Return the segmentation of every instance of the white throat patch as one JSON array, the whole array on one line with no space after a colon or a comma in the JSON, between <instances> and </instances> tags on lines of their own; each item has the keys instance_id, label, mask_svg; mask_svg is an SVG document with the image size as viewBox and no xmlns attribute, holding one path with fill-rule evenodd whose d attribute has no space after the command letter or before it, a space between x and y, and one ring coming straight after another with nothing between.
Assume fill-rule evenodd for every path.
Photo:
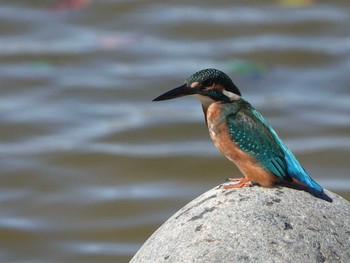
<instances>
[{"instance_id":1,"label":"white throat patch","mask_svg":"<svg viewBox=\"0 0 350 263\"><path fill-rule=\"evenodd\" d=\"M197 94L194 94L195 97L199 99L203 107L206 109L213 103L216 101L210 98L210 97Z\"/></svg>"}]
</instances>

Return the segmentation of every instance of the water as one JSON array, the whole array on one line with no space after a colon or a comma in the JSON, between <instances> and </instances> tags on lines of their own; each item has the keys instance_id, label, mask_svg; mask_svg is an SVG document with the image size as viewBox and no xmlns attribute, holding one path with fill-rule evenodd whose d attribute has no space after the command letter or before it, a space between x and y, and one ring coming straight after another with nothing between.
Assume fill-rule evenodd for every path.
<instances>
[{"instance_id":1,"label":"water","mask_svg":"<svg viewBox=\"0 0 350 263\"><path fill-rule=\"evenodd\" d=\"M219 154L209 139L199 103L189 98L157 103L150 102L154 97L181 84L188 75L202 68L215 67L228 73L248 100L261 111L314 178L322 185L350 200L349 158L350 148L350 91L349 87L350 53L349 25L350 21L350 5L342 1L297 1L268 1L220 2L204 1L200 3L180 1L86 1L74 8L51 1L2 1L0 8L0 75L1 79L0 100L0 189L0 262L127 262L152 232L176 211L198 195L222 182L226 177L239 177L239 171Z\"/></svg>"}]
</instances>

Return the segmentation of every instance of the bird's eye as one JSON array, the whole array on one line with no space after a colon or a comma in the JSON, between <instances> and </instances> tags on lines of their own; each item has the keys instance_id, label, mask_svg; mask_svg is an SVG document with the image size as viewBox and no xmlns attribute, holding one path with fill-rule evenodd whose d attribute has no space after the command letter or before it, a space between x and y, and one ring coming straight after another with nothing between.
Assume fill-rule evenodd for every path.
<instances>
[{"instance_id":1,"label":"bird's eye","mask_svg":"<svg viewBox=\"0 0 350 263\"><path fill-rule=\"evenodd\" d=\"M206 80L201 83L202 85L201 84L202 88L204 88L209 87L213 85L213 80L212 79L208 79Z\"/></svg>"}]
</instances>

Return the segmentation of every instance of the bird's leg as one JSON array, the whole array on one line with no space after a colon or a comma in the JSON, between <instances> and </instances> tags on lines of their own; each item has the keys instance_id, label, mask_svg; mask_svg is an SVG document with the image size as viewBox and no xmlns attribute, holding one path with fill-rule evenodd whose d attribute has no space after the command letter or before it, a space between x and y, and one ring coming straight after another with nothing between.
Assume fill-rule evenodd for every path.
<instances>
[{"instance_id":1,"label":"bird's leg","mask_svg":"<svg viewBox=\"0 0 350 263\"><path fill-rule=\"evenodd\" d=\"M234 182L233 184L228 184L226 185L224 184L221 185L219 186L225 189L237 188L250 187L252 186L252 182L248 179L244 177L240 178L228 178L227 181Z\"/></svg>"}]
</instances>

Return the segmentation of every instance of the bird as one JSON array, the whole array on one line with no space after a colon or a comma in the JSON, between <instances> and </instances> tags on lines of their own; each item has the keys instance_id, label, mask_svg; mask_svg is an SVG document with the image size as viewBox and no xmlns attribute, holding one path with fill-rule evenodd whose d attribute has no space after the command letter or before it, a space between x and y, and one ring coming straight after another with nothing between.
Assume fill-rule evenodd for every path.
<instances>
[{"instance_id":1,"label":"bird","mask_svg":"<svg viewBox=\"0 0 350 263\"><path fill-rule=\"evenodd\" d=\"M226 157L237 166L243 175L243 178L229 178L230 184L222 184L221 186L226 189L247 187L257 184L263 187L273 187L280 184L284 184L298 186L302 187L315 196L331 202L330 197L324 193L324 189L313 179L312 179L293 154L266 120L242 95L240 91L228 75L217 69L209 68L198 71L191 75L186 79L184 84L157 97L152 101L162 101L187 96L193 96L200 100L206 123L210 136L218 150Z\"/></svg>"}]
</instances>

